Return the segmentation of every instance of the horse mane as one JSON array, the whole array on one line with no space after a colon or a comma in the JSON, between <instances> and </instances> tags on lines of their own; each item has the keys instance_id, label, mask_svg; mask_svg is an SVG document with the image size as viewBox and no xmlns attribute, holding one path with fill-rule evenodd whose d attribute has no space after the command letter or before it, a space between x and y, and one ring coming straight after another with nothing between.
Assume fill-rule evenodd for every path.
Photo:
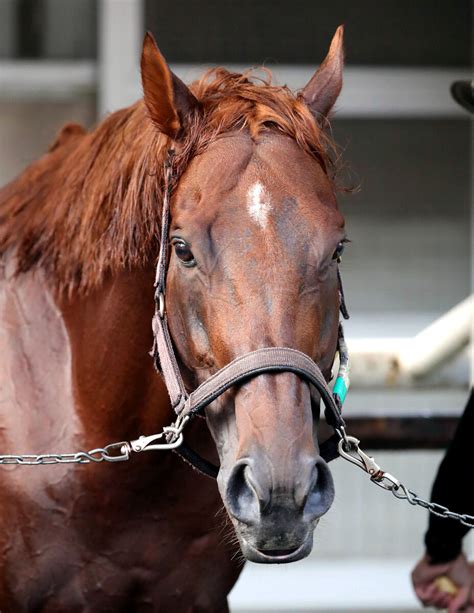
<instances>
[{"instance_id":1,"label":"horse mane","mask_svg":"<svg viewBox=\"0 0 474 613\"><path fill-rule=\"evenodd\" d=\"M86 290L100 283L106 274L137 266L144 266L158 255L164 167L164 160L171 141L157 131L147 116L143 100L110 115L89 133L76 123L65 126L46 154L28 167L13 181L0 190L0 258L13 253L17 274L40 268L60 290ZM317 159L332 181L334 177L334 144L328 132L320 127L301 98L287 88L271 85L271 76L261 80L249 72L240 74L217 68L209 71L189 87L202 105L202 113L193 117L175 154L176 176L179 177L194 156L202 153L211 142L231 131L246 130L256 139L262 130L277 130L293 138L299 146Z\"/></svg>"}]
</instances>

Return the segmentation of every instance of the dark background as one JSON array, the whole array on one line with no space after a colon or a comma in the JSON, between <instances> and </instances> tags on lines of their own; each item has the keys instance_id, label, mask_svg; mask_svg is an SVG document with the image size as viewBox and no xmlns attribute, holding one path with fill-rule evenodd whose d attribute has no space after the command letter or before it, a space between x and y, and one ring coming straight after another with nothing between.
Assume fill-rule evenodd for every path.
<instances>
[{"instance_id":1,"label":"dark background","mask_svg":"<svg viewBox=\"0 0 474 613\"><path fill-rule=\"evenodd\" d=\"M346 45L348 64L467 66L470 62L471 4L466 0L359 0L355 1L333 0L323 3L312 0L208 0L201 2L166 0L146 0L146 26L152 30L169 60L175 62L237 62L254 64L270 60L282 63L313 63L324 57L328 43L338 24L345 24L348 34Z\"/></svg>"},{"instance_id":2,"label":"dark background","mask_svg":"<svg viewBox=\"0 0 474 613\"><path fill-rule=\"evenodd\" d=\"M204 1L180 0L145 0L145 24L155 35L168 59L173 62L247 63L256 64L271 60L280 63L314 63L324 56L329 41L337 26L343 22L347 30L346 50L348 64L385 65L468 66L471 60L471 3L467 0L360 0L356 1L338 0L321 3L311 0L208 0ZM62 56L66 59L95 57L97 53L97 22L98 6L96 0L78 0L80 20L68 20L68 6L57 2L56 11L64 11L63 36L69 41L65 48L62 44ZM44 39L47 32L47 0L16 0L15 7L18 36L17 56L24 58L44 57L55 52L45 50Z\"/></svg>"}]
</instances>

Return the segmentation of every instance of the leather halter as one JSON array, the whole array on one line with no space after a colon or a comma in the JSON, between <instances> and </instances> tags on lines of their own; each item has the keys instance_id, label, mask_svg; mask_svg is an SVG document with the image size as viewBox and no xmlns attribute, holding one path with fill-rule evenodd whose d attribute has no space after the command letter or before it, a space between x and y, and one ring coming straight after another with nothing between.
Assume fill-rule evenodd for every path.
<instances>
[{"instance_id":1,"label":"leather halter","mask_svg":"<svg viewBox=\"0 0 474 613\"><path fill-rule=\"evenodd\" d=\"M348 357L341 324L339 326L338 348L340 360L340 367L334 391L331 391L319 367L309 356L297 350L285 347L265 347L248 353L235 359L210 377L189 394L186 389L179 368L169 330L165 304L169 222L170 218L170 201L172 188L174 151L170 148L165 164L165 181L162 213L160 250L155 279L155 300L156 308L152 323L154 338L152 354L156 368L162 374L171 402L171 406L181 420L201 414L208 405L230 388L250 378L267 373L291 372L297 375L315 388L324 402L326 420L336 431L343 432L345 424L341 414L341 409L348 386ZM204 459L183 442L175 451L202 473L215 478L220 470L216 466ZM321 445L320 454L327 462L339 456L337 446L340 436L336 433ZM343 318L348 318L338 269L340 308Z\"/></svg>"}]
</instances>

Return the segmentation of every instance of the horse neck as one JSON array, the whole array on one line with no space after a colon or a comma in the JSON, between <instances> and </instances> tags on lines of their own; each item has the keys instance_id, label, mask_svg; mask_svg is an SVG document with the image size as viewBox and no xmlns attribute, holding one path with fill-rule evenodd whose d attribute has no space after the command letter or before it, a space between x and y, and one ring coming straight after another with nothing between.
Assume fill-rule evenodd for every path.
<instances>
[{"instance_id":1,"label":"horse neck","mask_svg":"<svg viewBox=\"0 0 474 613\"><path fill-rule=\"evenodd\" d=\"M90 445L103 445L111 441L134 439L140 434L160 431L163 425L169 424L173 417L165 387L153 367L152 360L148 355L152 344L151 320L153 313L153 269L145 270L122 272L108 279L99 287L90 291L84 296L77 295L59 300L58 304L63 315L70 341L72 381L76 411L84 430L85 437Z\"/></svg>"}]
</instances>

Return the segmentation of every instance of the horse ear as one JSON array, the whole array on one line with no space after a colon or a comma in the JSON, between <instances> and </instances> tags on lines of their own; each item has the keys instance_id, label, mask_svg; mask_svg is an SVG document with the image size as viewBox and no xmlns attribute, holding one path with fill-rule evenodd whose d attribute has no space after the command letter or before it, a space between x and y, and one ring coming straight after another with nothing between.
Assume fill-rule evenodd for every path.
<instances>
[{"instance_id":1,"label":"horse ear","mask_svg":"<svg viewBox=\"0 0 474 613\"><path fill-rule=\"evenodd\" d=\"M342 87L342 76L344 61L343 34L344 28L341 24L337 29L332 40L328 54L324 61L317 70L311 79L302 91L302 97L313 113L317 118L322 116L326 117L334 105Z\"/></svg>"},{"instance_id":2,"label":"horse ear","mask_svg":"<svg viewBox=\"0 0 474 613\"><path fill-rule=\"evenodd\" d=\"M159 131L174 139L178 139L195 111L200 107L197 100L185 84L172 72L160 51L152 34L148 31L144 40L141 61L141 76L145 103L149 116Z\"/></svg>"}]
</instances>

